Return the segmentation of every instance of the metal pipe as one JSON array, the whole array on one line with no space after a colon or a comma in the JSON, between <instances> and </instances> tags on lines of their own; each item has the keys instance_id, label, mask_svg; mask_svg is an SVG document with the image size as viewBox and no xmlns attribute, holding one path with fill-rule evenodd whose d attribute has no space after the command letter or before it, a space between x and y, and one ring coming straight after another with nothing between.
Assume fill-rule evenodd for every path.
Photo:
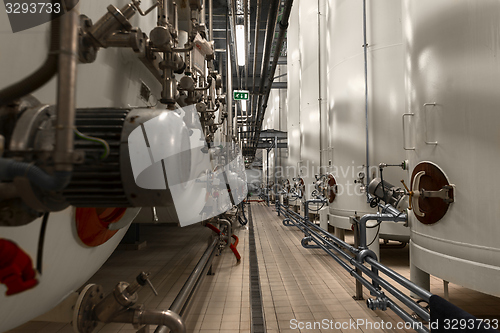
<instances>
[{"instance_id":1,"label":"metal pipe","mask_svg":"<svg viewBox=\"0 0 500 333\"><path fill-rule=\"evenodd\" d=\"M413 283L412 282L391 269L383 265L377 261L371 258L366 258L366 262L375 267L381 272L405 288L416 294L419 297L428 302L432 294L428 291Z\"/></svg>"},{"instance_id":2,"label":"metal pipe","mask_svg":"<svg viewBox=\"0 0 500 333\"><path fill-rule=\"evenodd\" d=\"M169 1L167 0L160 0L162 5L158 6L158 26L167 26L168 24L169 13L168 10Z\"/></svg>"},{"instance_id":3,"label":"metal pipe","mask_svg":"<svg viewBox=\"0 0 500 333\"><path fill-rule=\"evenodd\" d=\"M367 23L366 16L366 0L363 0L363 34L364 42L363 46L364 50L364 65L365 87L365 121L366 125L365 129L366 139L366 182L367 186L370 182L369 165L369 134L368 111L368 76L367 61L368 63L367 54L367 46L368 48L367 39L367 34L366 27Z\"/></svg>"},{"instance_id":4,"label":"metal pipe","mask_svg":"<svg viewBox=\"0 0 500 333\"><path fill-rule=\"evenodd\" d=\"M320 7L320 0L317 1L318 19L317 31L318 35L318 103L319 125L320 123L319 130L319 135L320 141L319 139L320 161L320 168L323 164L323 134L322 136L323 130L323 125L324 123L322 119L322 87L321 76L322 70L321 65L322 67L321 50L321 30L320 28L321 24L320 20L321 16Z\"/></svg>"},{"instance_id":5,"label":"metal pipe","mask_svg":"<svg viewBox=\"0 0 500 333\"><path fill-rule=\"evenodd\" d=\"M256 118L254 121L254 128L253 138L254 151L256 148L260 133L261 116L260 116L262 107L265 82L268 73L269 67L270 55L274 38L275 31L278 14L279 5L280 1L278 0L271 1L271 2L268 14L266 26L266 30L264 44L264 50L263 57L261 65L261 70L259 92ZM277 50L279 49L281 51L280 45L277 45Z\"/></svg>"},{"instance_id":6,"label":"metal pipe","mask_svg":"<svg viewBox=\"0 0 500 333\"><path fill-rule=\"evenodd\" d=\"M76 80L78 56L78 32L79 26L78 1L67 1L66 5L73 8L61 17L61 28L59 62L57 92L57 114L55 140L54 157L55 170L68 172L72 171L73 165L74 135L76 96Z\"/></svg>"},{"instance_id":7,"label":"metal pipe","mask_svg":"<svg viewBox=\"0 0 500 333\"><path fill-rule=\"evenodd\" d=\"M259 97L255 94L256 84L257 59L257 55L259 40L259 31L261 12L261 1L263 0L258 0L257 3L257 10L255 26L254 45L253 69L252 73L253 78L252 89L252 104L250 107L251 112L251 116L253 116L253 109L255 105L256 99ZM247 126L250 126L250 122L247 117L247 122L248 122Z\"/></svg>"},{"instance_id":8,"label":"metal pipe","mask_svg":"<svg viewBox=\"0 0 500 333\"><path fill-rule=\"evenodd\" d=\"M118 314L112 318L111 322L124 323L132 323L140 326L145 325L160 325L171 330L172 333L185 333L186 329L185 325L181 317L176 313L170 310L165 311L159 310L129 309Z\"/></svg>"},{"instance_id":9,"label":"metal pipe","mask_svg":"<svg viewBox=\"0 0 500 333\"><path fill-rule=\"evenodd\" d=\"M213 259L213 255L219 243L219 237L214 237L208 248L205 251L187 280L183 286L179 293L171 305L168 311L181 314L181 312L185 307L193 292L197 288L197 284L201 282L202 274L205 269L205 267L211 263L211 259ZM168 331L168 327L165 325L160 325L155 329L154 333L165 333Z\"/></svg>"},{"instance_id":10,"label":"metal pipe","mask_svg":"<svg viewBox=\"0 0 500 333\"><path fill-rule=\"evenodd\" d=\"M406 322L408 322L412 323L412 328L418 332L421 333L428 333L429 331L422 323L417 321L413 318L405 311L396 304L390 300L389 300L387 304L388 308L392 310L401 318Z\"/></svg>"},{"instance_id":11,"label":"metal pipe","mask_svg":"<svg viewBox=\"0 0 500 333\"><path fill-rule=\"evenodd\" d=\"M291 211L287 210L284 214L290 216L293 224L298 226L301 230L308 229L309 237L308 239L313 241L321 248L336 260L344 268L350 272L354 277L371 291L372 295L377 296L382 295L377 285L380 285L423 319L430 322L430 317L429 313L377 274L379 269L390 278L397 282L407 289L416 293L425 300L429 299L432 294L414 285L409 281L395 272L381 264L373 258L369 257L365 258L366 262L372 265L372 271L355 258L350 257L344 252L327 241L319 234L310 228L312 225L318 229L323 230L304 218L304 224L296 220L299 217L292 217ZM394 307L396 314L408 322L414 322L414 319L408 320L409 316L405 316L405 312L398 307ZM351 263L355 268L355 270L333 253L330 249L334 250ZM372 284L369 283L361 276L360 271L365 274L373 280ZM297 223L293 223L294 219ZM303 224L299 226L296 224Z\"/></svg>"},{"instance_id":12,"label":"metal pipe","mask_svg":"<svg viewBox=\"0 0 500 333\"><path fill-rule=\"evenodd\" d=\"M370 269L365 266L357 262L353 264L368 276L375 282L381 286L391 294L412 310L419 316L426 321L430 321L430 317L429 313L417 304L407 296L390 284L385 280L379 276L373 273Z\"/></svg>"},{"instance_id":13,"label":"metal pipe","mask_svg":"<svg viewBox=\"0 0 500 333\"><path fill-rule=\"evenodd\" d=\"M209 14L209 41L213 41L213 0L208 0Z\"/></svg>"},{"instance_id":14,"label":"metal pipe","mask_svg":"<svg viewBox=\"0 0 500 333\"><path fill-rule=\"evenodd\" d=\"M20 81L0 90L0 105L4 105L12 103L13 101L33 92L45 84L57 73L58 67L58 55L57 53L59 49L60 41L59 35L61 30L60 27L61 17L59 17L51 20L50 37L50 45L47 57L44 63L33 73ZM57 1L53 0L52 5Z\"/></svg>"},{"instance_id":15,"label":"metal pipe","mask_svg":"<svg viewBox=\"0 0 500 333\"><path fill-rule=\"evenodd\" d=\"M257 143L260 137L260 130L267 106L272 85L274 79L274 75L282 48L283 43L285 36L289 23L288 21L290 16L293 0L287 0L284 6L282 17L279 23L279 27L280 29L277 42L273 60L270 71L268 81L268 85L264 96L262 99L262 103L259 103L259 111L257 114L257 122L255 130L256 136L254 142L255 148L257 145ZM267 75L267 71L263 71L261 79L261 93L264 88L265 78ZM269 62L269 56L265 64L263 60L263 65L266 64L266 70ZM267 34L266 36L266 43L267 41ZM274 35L274 29L273 31L273 37ZM269 52L271 51L269 48ZM272 39L271 42L272 45Z\"/></svg>"},{"instance_id":16,"label":"metal pipe","mask_svg":"<svg viewBox=\"0 0 500 333\"><path fill-rule=\"evenodd\" d=\"M356 273L360 276L362 275L357 272L359 270L367 275L375 282L369 290L378 290L377 285L380 285L399 300L420 316L423 320L429 321L430 319L428 312L423 309L409 298L383 279L377 275L377 270L373 271L368 268L361 263L356 261L340 250L332 246L327 246L330 244L320 244L320 239L323 243L328 242L318 234L306 226L308 230L307 234L321 248L326 251L327 248L331 248L340 254L352 264L356 269ZM346 265L340 264L351 273L352 268L348 266L342 261ZM310 222L306 221L306 225L312 224ZM372 262L376 262L374 259L370 258ZM383 265L379 264L376 268ZM392 272L396 274L398 273Z\"/></svg>"},{"instance_id":17,"label":"metal pipe","mask_svg":"<svg viewBox=\"0 0 500 333\"><path fill-rule=\"evenodd\" d=\"M249 31L248 22L248 0L244 0L244 24L245 44L245 65L244 69L245 73L245 89L249 88L248 87L248 55L249 57L248 50L248 44L247 40Z\"/></svg>"},{"instance_id":18,"label":"metal pipe","mask_svg":"<svg viewBox=\"0 0 500 333\"><path fill-rule=\"evenodd\" d=\"M362 217L359 221L360 228L359 237L360 238L359 242L360 248L365 249L367 248L366 233L366 225L368 221L375 220L379 222L385 221L400 222L407 222L407 215L403 213L396 215L386 213L367 214Z\"/></svg>"},{"instance_id":19,"label":"metal pipe","mask_svg":"<svg viewBox=\"0 0 500 333\"><path fill-rule=\"evenodd\" d=\"M226 132L227 137L226 140L231 140L232 136L232 124L233 118L232 120L233 115L232 110L233 110L232 103L232 97L231 93L232 89L232 66L230 57L231 57L230 43L231 33L230 29L230 25L228 17L229 15L229 8L227 8L226 23L226 55L225 59L226 67L226 96L227 116L228 114L226 127L227 133Z\"/></svg>"},{"instance_id":20,"label":"metal pipe","mask_svg":"<svg viewBox=\"0 0 500 333\"><path fill-rule=\"evenodd\" d=\"M229 220L225 219L219 219L218 222L227 226L227 233L226 238L227 236L228 246L231 242L232 230L232 224Z\"/></svg>"}]
</instances>

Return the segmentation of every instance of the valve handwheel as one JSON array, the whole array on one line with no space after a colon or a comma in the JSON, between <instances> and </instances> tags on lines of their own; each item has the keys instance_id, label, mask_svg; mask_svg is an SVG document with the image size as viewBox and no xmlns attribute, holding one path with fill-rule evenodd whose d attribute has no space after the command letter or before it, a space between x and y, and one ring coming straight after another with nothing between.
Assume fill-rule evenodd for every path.
<instances>
[{"instance_id":1,"label":"valve handwheel","mask_svg":"<svg viewBox=\"0 0 500 333\"><path fill-rule=\"evenodd\" d=\"M436 165L430 162L421 162L413 170L410 183L411 187L409 192L410 198L410 210L412 204L416 218L424 224L432 224L437 222L443 218L454 198L454 190L443 171ZM446 199L438 196L446 196Z\"/></svg>"}]
</instances>

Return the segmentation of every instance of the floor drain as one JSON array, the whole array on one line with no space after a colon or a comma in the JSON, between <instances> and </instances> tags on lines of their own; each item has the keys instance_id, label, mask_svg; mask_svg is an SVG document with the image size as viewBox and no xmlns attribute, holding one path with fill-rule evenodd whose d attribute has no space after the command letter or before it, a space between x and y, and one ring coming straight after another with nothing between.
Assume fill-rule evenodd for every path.
<instances>
[{"instance_id":1,"label":"floor drain","mask_svg":"<svg viewBox=\"0 0 500 333\"><path fill-rule=\"evenodd\" d=\"M250 294L251 318L251 333L265 333L266 331L262 299L262 295L260 285L259 271L258 264L255 241L251 204L249 206L249 248Z\"/></svg>"}]
</instances>

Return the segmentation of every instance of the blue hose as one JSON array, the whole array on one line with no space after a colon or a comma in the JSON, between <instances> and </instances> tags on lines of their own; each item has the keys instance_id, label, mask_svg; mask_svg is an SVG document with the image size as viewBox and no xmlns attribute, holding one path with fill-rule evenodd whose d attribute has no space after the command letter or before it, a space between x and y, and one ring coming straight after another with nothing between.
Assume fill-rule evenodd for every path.
<instances>
[{"instance_id":1,"label":"blue hose","mask_svg":"<svg viewBox=\"0 0 500 333\"><path fill-rule=\"evenodd\" d=\"M51 191L63 190L69 183L71 179L71 172L59 171L54 172L54 175L50 175L37 166L28 163L15 161L10 159L0 158L0 180L5 181L11 181L16 177L26 177L31 183L44 190Z\"/></svg>"}]
</instances>

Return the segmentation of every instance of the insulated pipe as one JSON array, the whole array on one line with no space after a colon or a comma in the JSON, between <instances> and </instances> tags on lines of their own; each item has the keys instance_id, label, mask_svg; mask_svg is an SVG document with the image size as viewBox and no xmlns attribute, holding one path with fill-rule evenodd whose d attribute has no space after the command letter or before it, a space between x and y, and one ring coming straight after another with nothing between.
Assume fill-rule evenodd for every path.
<instances>
[{"instance_id":1,"label":"insulated pipe","mask_svg":"<svg viewBox=\"0 0 500 333\"><path fill-rule=\"evenodd\" d=\"M48 174L40 168L31 164L32 163L19 162L9 159L0 158L0 180L5 181L11 181L18 177L26 177L31 183L44 190L49 191L56 191L64 189L70 181L71 177L71 172L63 171L56 171L53 176Z\"/></svg>"},{"instance_id":2,"label":"insulated pipe","mask_svg":"<svg viewBox=\"0 0 500 333\"><path fill-rule=\"evenodd\" d=\"M261 65L261 72L258 101L256 109L257 111L256 118L254 124L254 133L253 140L254 150L256 150L257 143L259 136L257 135L258 131L260 136L260 122L261 116L260 116L263 99L264 88L266 79L268 74L270 57L273 43L276 24L278 13L279 6L280 0L273 0L270 5L267 20L266 27L266 31L264 43L264 50L263 57ZM277 49L281 50L280 45L277 45Z\"/></svg>"},{"instance_id":3,"label":"insulated pipe","mask_svg":"<svg viewBox=\"0 0 500 333\"><path fill-rule=\"evenodd\" d=\"M60 25L61 17L59 17L51 20L50 37L50 45L48 54L46 59L39 69L27 77L18 82L0 90L0 105L4 105L12 103L13 101L33 92L41 87L45 84L57 73L58 65L58 54L60 42L59 35L61 30ZM52 5L57 1L53 0Z\"/></svg>"},{"instance_id":4,"label":"insulated pipe","mask_svg":"<svg viewBox=\"0 0 500 333\"><path fill-rule=\"evenodd\" d=\"M252 104L250 107L251 112L251 116L253 116L252 111L258 97L258 95L256 95L256 83L257 61L257 55L259 40L259 31L261 12L261 1L263 0L258 0L257 3L257 10L255 26L254 47L253 70L252 96ZM249 126L250 122L248 117L247 120Z\"/></svg>"},{"instance_id":5,"label":"insulated pipe","mask_svg":"<svg viewBox=\"0 0 500 333\"><path fill-rule=\"evenodd\" d=\"M76 80L78 56L78 32L80 19L77 10L78 0L67 0L66 5L74 8L61 17L61 28L59 62L57 92L57 114L55 136L54 158L55 170L68 172L72 171L73 167L74 134L76 106Z\"/></svg>"},{"instance_id":6,"label":"insulated pipe","mask_svg":"<svg viewBox=\"0 0 500 333\"><path fill-rule=\"evenodd\" d=\"M201 282L201 280L204 276L203 272L206 271L205 268L210 265L217 248L219 241L219 237L214 237L208 248L205 251L179 293L168 310L174 313L178 313L182 315L185 311L186 306L193 293ZM154 333L167 333L170 326L162 324L158 324L159 326L155 329Z\"/></svg>"},{"instance_id":7,"label":"insulated pipe","mask_svg":"<svg viewBox=\"0 0 500 333\"><path fill-rule=\"evenodd\" d=\"M132 323L140 326L145 325L160 325L171 330L172 333L185 333L186 329L185 325L181 317L176 313L170 310L165 311L159 310L129 309L118 314L111 319L111 322L122 323Z\"/></svg>"},{"instance_id":8,"label":"insulated pipe","mask_svg":"<svg viewBox=\"0 0 500 333\"><path fill-rule=\"evenodd\" d=\"M283 43L285 36L289 23L289 19L292 7L293 0L287 0L284 6L282 17L279 23L279 33L273 60L270 71L268 81L268 85L266 88L265 94L262 100L262 103L259 103L259 110L263 110L257 113L257 127L255 128L256 138L254 142L255 148L256 150L257 143L260 137L260 132L261 126L266 110L273 81L274 81L274 76L277 65L282 48ZM263 77L261 77L261 93L264 88L265 76L267 76L267 70L263 72ZM266 64L265 70L266 69L269 62L269 54L265 64L263 61L263 65ZM266 37L266 43L267 41L267 35ZM269 49L270 54L271 49ZM273 35L274 37L274 30ZM272 45L272 39L271 42Z\"/></svg>"}]
</instances>

